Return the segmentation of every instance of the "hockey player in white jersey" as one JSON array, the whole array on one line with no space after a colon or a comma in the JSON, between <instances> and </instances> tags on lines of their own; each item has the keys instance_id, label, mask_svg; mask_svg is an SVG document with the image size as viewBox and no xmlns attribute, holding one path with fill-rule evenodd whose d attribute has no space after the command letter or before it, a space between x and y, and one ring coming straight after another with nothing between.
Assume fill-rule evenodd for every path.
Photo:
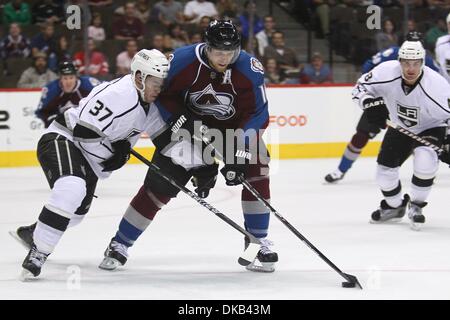
<instances>
[{"instance_id":1,"label":"hockey player in white jersey","mask_svg":"<svg viewBox=\"0 0 450 320\"><path fill-rule=\"evenodd\" d=\"M441 146L445 137L446 127L445 121L450 118L450 86L445 79L428 67L424 66L425 51L420 41L405 41L400 48L398 61L388 61L378 66L368 73L361 76L352 92L353 99L363 110L367 110L369 122L386 129L386 121L388 117L394 122L436 145ZM388 128L377 159L377 169L376 178L384 198L381 202L379 208L371 214L371 222L375 223L401 219L407 211L413 229L419 229L426 219L421 210L427 205L427 201L438 167L438 154L431 148L420 144L392 128ZM402 188L399 178L399 168L412 153L414 157L410 196L406 193L402 198ZM440 159L450 163L449 159Z\"/></svg>"},{"instance_id":2,"label":"hockey player in white jersey","mask_svg":"<svg viewBox=\"0 0 450 320\"><path fill-rule=\"evenodd\" d=\"M436 58L439 68L441 74L450 84L450 13L446 17L447 27L449 34L439 37L436 42L435 47L435 52Z\"/></svg>"},{"instance_id":3,"label":"hockey player in white jersey","mask_svg":"<svg viewBox=\"0 0 450 320\"><path fill-rule=\"evenodd\" d=\"M160 135L167 127L153 102L159 94L169 68L169 62L160 51L143 49L134 56L131 65L131 74L100 85L93 89L91 93L80 101L79 108L68 109L51 124L39 141L37 153L40 164L52 189L50 197L40 212L37 223L30 226L22 227L15 232L15 236L31 248L22 265L24 278L38 277L42 266L59 241L66 229L79 223L88 211L91 204L98 179L108 178L112 171L119 169L127 162L131 148L137 141L141 132L145 132L153 139Z\"/></svg>"}]
</instances>

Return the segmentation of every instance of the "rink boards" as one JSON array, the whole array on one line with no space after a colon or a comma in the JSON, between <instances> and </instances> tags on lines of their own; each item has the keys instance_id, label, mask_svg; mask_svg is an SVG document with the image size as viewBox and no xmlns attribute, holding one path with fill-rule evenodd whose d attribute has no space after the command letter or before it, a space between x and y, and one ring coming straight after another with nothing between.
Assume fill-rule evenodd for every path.
<instances>
[{"instance_id":1,"label":"rink boards","mask_svg":"<svg viewBox=\"0 0 450 320\"><path fill-rule=\"evenodd\" d=\"M353 134L361 112L351 101L351 85L336 85L316 86L273 86L266 89L267 97L269 102L270 122L265 134L265 139L268 143L273 158L285 159L339 157ZM41 95L40 90L30 89L16 90L0 89L0 167L33 166L38 164L35 151L37 143L44 129L43 123L33 115L38 104ZM153 152L154 148L148 137L143 136L137 144L136 149L147 154ZM376 155L381 141L381 134L363 150L363 155L370 156ZM136 158L132 158L130 163L137 162Z\"/></svg>"}]
</instances>

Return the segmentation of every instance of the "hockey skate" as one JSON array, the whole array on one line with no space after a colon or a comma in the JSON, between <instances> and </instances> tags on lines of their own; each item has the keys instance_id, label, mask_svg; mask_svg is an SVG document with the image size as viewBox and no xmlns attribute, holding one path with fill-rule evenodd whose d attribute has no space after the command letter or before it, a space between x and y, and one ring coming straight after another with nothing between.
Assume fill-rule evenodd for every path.
<instances>
[{"instance_id":1,"label":"hockey skate","mask_svg":"<svg viewBox=\"0 0 450 320\"><path fill-rule=\"evenodd\" d=\"M412 230L419 231L425 222L425 217L422 213L422 208L426 206L428 202L418 203L414 202L410 202L408 213L408 216L410 220L410 225Z\"/></svg>"},{"instance_id":2,"label":"hockey skate","mask_svg":"<svg viewBox=\"0 0 450 320\"><path fill-rule=\"evenodd\" d=\"M19 227L16 231L9 231L9 234L21 244L28 250L32 249L33 243L33 234L36 227L36 223L33 224L28 226L23 226Z\"/></svg>"},{"instance_id":3,"label":"hockey skate","mask_svg":"<svg viewBox=\"0 0 450 320\"><path fill-rule=\"evenodd\" d=\"M263 239L259 239L261 243L261 247L254 261L250 265L246 266L246 270L257 272L275 272L275 264L278 260L278 256L277 253L272 251L269 247L273 245L271 241L265 238L261 238ZM245 248L247 248L248 244L247 238L245 238Z\"/></svg>"},{"instance_id":4,"label":"hockey skate","mask_svg":"<svg viewBox=\"0 0 450 320\"><path fill-rule=\"evenodd\" d=\"M120 266L122 266L126 263L128 256L128 247L114 240L113 238L104 253L104 260L100 263L99 268L105 270L111 271L116 269Z\"/></svg>"},{"instance_id":5,"label":"hockey skate","mask_svg":"<svg viewBox=\"0 0 450 320\"><path fill-rule=\"evenodd\" d=\"M24 260L22 265L23 269L21 277L24 281L36 278L41 272L42 265L44 264L48 256L49 255L39 251L34 244L33 244L28 254Z\"/></svg>"},{"instance_id":6,"label":"hockey skate","mask_svg":"<svg viewBox=\"0 0 450 320\"><path fill-rule=\"evenodd\" d=\"M378 209L372 213L370 223L380 223L388 221L396 222L400 221L405 214L407 205L408 205L410 198L408 194L405 194L402 203L399 208L394 208L388 205L386 201L382 200Z\"/></svg>"},{"instance_id":7,"label":"hockey skate","mask_svg":"<svg viewBox=\"0 0 450 320\"><path fill-rule=\"evenodd\" d=\"M338 169L337 168L334 172L330 173L325 176L325 181L329 183L333 183L343 179L343 178L345 175L346 174L342 172Z\"/></svg>"}]
</instances>

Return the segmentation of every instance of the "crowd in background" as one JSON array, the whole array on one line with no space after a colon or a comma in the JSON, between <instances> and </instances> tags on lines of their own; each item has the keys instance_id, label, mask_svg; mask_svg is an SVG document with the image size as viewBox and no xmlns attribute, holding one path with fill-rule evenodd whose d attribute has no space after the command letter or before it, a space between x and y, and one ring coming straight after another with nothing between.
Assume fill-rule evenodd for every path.
<instances>
[{"instance_id":1,"label":"crowd in background","mask_svg":"<svg viewBox=\"0 0 450 320\"><path fill-rule=\"evenodd\" d=\"M56 77L58 62L72 60L81 75L90 75L105 81L129 73L132 56L141 48L156 48L168 56L179 47L202 42L203 30L213 18L231 19L239 26L243 37L242 48L252 53L265 65L267 84L309 84L333 82L332 70L324 61L323 53L314 52L307 63L300 63L297 52L286 42L284 31L277 28L277 19L273 16L259 16L255 4L250 1L240 2L232 0L207 1L203 0L187 1L164 0L160 1L142 0L127 1L89 0L89 19L87 52L83 46L83 33L67 29L65 13L68 5L81 3L81 1L42 0L30 1L14 0L0 2L1 17L0 54L2 65L0 69L3 86L20 73L20 78L12 85L23 88L40 87ZM401 43L406 32L397 24L396 19L385 16L381 30L370 34L369 42L361 42L352 32L346 33L348 27L351 31L353 21L340 20L334 13L341 9L356 10L374 4L401 12L405 0L356 1L352 0L304 0L300 1L280 1L280 5L285 7L300 21L314 29L316 38L328 38L335 51L358 63L380 50ZM408 29L428 28L424 30L426 47L432 50L437 37L447 33L445 16L450 8L450 1L428 0L409 1L410 9L425 8L429 14L426 26L412 16L407 25ZM253 16L253 26L249 24Z\"/></svg>"}]
</instances>

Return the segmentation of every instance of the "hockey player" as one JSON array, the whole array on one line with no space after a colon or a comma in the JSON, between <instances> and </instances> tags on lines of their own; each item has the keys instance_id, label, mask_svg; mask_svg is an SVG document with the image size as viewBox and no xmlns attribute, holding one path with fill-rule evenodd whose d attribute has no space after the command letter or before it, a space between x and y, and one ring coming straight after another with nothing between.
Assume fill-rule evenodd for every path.
<instances>
[{"instance_id":1,"label":"hockey player","mask_svg":"<svg viewBox=\"0 0 450 320\"><path fill-rule=\"evenodd\" d=\"M361 76L352 92L353 98L366 113L368 122L380 129L385 129L388 116L394 122L436 145L441 146L445 137L446 125L445 121L450 118L450 86L443 77L424 65L425 51L420 41L405 41L399 49L399 61L389 61L379 65L370 72ZM407 209L412 228L418 230L425 221L422 210L427 204L426 200L431 190L434 178L438 169L438 155L432 148L422 145L393 129L388 127L377 160L377 171L376 178L384 198L381 202L379 208L371 214L371 222L375 223L401 219L404 215ZM399 168L412 153L414 157L410 196L406 194L402 197L402 190L399 178Z\"/></svg>"},{"instance_id":2,"label":"hockey player","mask_svg":"<svg viewBox=\"0 0 450 320\"><path fill-rule=\"evenodd\" d=\"M163 117L168 120L176 113L185 112L191 117L199 119L211 129L219 130L222 134L224 145L234 147L234 152L227 151L224 168L220 170L226 180L227 185L240 185L238 177L241 173L254 186L265 199L270 200L268 154L263 142L256 137L246 139L243 147L238 147L235 139L226 139L225 131L232 129L241 129L246 133L266 128L268 124L268 105L265 93L263 67L258 60L240 49L241 37L235 26L231 22L214 20L209 25L205 33L206 42L181 48L174 52L168 77L165 84L165 89L161 94L156 103ZM149 171L146 177L144 184L131 202L121 221L117 232L109 244L100 268L112 270L126 263L128 255L128 250L152 221L159 210L178 194L178 190L156 175ZM267 238L269 223L269 211L249 192L244 188L241 197L246 230L261 240L262 245L257 258L247 269L254 271L272 272L279 256L268 247L272 244ZM193 173L169 161L157 150L152 160L164 172L171 175L180 183L186 184ZM206 196L214 185L216 172L214 166L210 166L210 172L205 171L196 179ZM260 150L265 150L262 156L251 152L253 144L258 144ZM242 158L257 160L250 163Z\"/></svg>"},{"instance_id":3,"label":"hockey player","mask_svg":"<svg viewBox=\"0 0 450 320\"><path fill-rule=\"evenodd\" d=\"M435 53L441 75L450 83L450 13L446 17L447 27L449 34L439 37L436 42L435 47Z\"/></svg>"},{"instance_id":4,"label":"hockey player","mask_svg":"<svg viewBox=\"0 0 450 320\"><path fill-rule=\"evenodd\" d=\"M141 132L145 131L153 139L159 136L166 126L154 102L158 95L168 71L168 61L162 53L156 50L147 50L143 49L136 54L131 63L131 74L97 86L87 97L82 99L78 108L70 108L52 122L38 143L38 158L51 188L50 198L41 211L36 224L18 229L15 235L31 248L22 265L24 278L37 277L49 254L53 252L55 247L67 228L80 223L90 207L98 179L104 179L110 176L111 172L120 168L128 161L131 147L137 142Z\"/></svg>"},{"instance_id":5,"label":"hockey player","mask_svg":"<svg viewBox=\"0 0 450 320\"><path fill-rule=\"evenodd\" d=\"M88 95L94 87L101 83L100 81L94 78L87 76L78 77L76 69L72 62L64 61L59 66L59 72L60 78L49 83L43 88L41 99L35 114L39 118L44 122L46 129L54 119L60 114L64 113L64 111L71 107L77 107L80 100Z\"/></svg>"},{"instance_id":6,"label":"hockey player","mask_svg":"<svg viewBox=\"0 0 450 320\"><path fill-rule=\"evenodd\" d=\"M326 175L325 180L326 182L333 183L343 179L345 175L359 156L363 149L367 144L369 140L374 138L380 132L379 128L368 123L366 111L365 113L364 111L356 127L356 132L347 146L342 157L338 167L335 171ZM363 74L367 73L375 67L384 62L398 59L398 55L399 47L393 46L378 53L364 63L362 69ZM434 63L433 59L428 55L426 55L425 65L439 73L438 67ZM407 40L412 41L420 41L421 37L421 34L417 32L410 32L407 36Z\"/></svg>"}]
</instances>

